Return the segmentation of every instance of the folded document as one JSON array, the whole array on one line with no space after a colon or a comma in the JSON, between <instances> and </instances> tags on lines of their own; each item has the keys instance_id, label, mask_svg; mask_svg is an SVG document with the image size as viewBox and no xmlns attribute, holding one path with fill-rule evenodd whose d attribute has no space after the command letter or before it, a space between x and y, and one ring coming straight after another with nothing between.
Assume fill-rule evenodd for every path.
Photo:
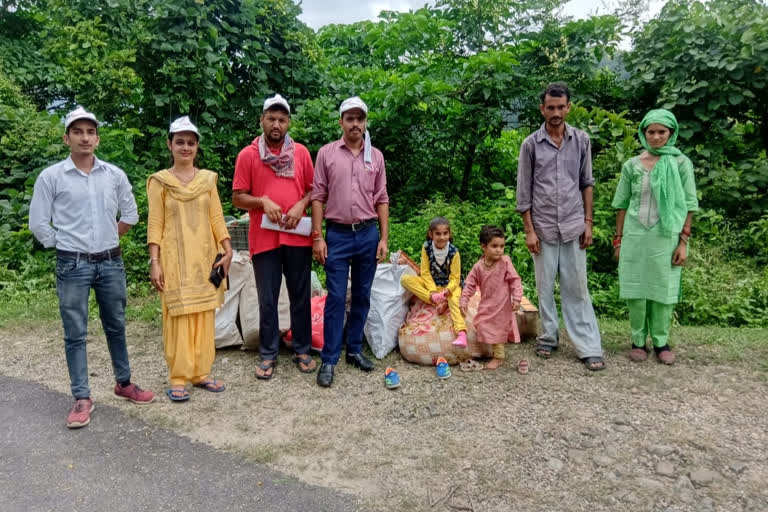
<instances>
[{"instance_id":1,"label":"folded document","mask_svg":"<svg viewBox=\"0 0 768 512\"><path fill-rule=\"evenodd\" d=\"M262 218L261 227L265 229L280 231L288 233L306 236L310 236L311 232L311 217L302 217L294 229L287 229L280 226L280 225L270 221L267 215L263 215Z\"/></svg>"}]
</instances>

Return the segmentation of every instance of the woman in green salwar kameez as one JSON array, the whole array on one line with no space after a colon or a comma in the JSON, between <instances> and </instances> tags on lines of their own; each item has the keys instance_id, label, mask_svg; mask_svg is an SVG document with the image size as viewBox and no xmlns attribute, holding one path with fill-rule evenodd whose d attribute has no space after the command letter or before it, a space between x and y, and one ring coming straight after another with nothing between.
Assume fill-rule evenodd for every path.
<instances>
[{"instance_id":1,"label":"woman in green salwar kameez","mask_svg":"<svg viewBox=\"0 0 768 512\"><path fill-rule=\"evenodd\" d=\"M698 208L692 162L674 146L678 135L678 124L673 114L663 108L647 112L638 129L639 140L645 151L624 163L620 179L612 204L617 211L617 228L613 244L619 263L620 297L628 301L632 344L630 359L644 362L647 358L646 339L650 335L657 359L664 364L674 364L675 356L669 347L668 340L674 306L680 299L681 269L687 258L687 245L691 230L692 215Z\"/></svg>"}]
</instances>

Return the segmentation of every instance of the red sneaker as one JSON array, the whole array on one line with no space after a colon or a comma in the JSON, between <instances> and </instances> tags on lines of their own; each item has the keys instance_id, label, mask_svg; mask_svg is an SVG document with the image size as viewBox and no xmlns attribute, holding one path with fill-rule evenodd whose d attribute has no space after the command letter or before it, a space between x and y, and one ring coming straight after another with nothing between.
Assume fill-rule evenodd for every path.
<instances>
[{"instance_id":1,"label":"red sneaker","mask_svg":"<svg viewBox=\"0 0 768 512\"><path fill-rule=\"evenodd\" d=\"M90 398L85 399L77 399L67 418L67 427L71 429L85 427L90 421L90 415L94 408L93 400Z\"/></svg>"},{"instance_id":2,"label":"red sneaker","mask_svg":"<svg viewBox=\"0 0 768 512\"><path fill-rule=\"evenodd\" d=\"M155 396L154 392L142 390L138 385L132 383L125 387L120 386L120 384L115 385L114 393L117 398L130 401L137 404L147 404L152 402L155 400Z\"/></svg>"}]
</instances>

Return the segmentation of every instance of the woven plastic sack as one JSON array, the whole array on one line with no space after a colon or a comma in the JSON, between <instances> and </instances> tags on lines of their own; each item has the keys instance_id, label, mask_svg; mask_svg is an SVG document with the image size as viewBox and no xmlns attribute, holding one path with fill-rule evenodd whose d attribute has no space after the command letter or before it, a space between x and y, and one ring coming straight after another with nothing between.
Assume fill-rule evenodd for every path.
<instances>
[{"instance_id":1,"label":"woven plastic sack","mask_svg":"<svg viewBox=\"0 0 768 512\"><path fill-rule=\"evenodd\" d=\"M419 364L434 366L438 357L445 357L449 364L457 364L461 361L471 358L491 357L493 346L477 343L476 334L472 326L472 320L476 314L480 296L478 292L469 301L467 314L465 320L467 327L467 348L458 349L451 344L457 338L452 328L452 321L449 314L438 315L435 307L420 300L414 300L404 324L399 331L399 344L401 356L408 361Z\"/></svg>"},{"instance_id":2,"label":"woven plastic sack","mask_svg":"<svg viewBox=\"0 0 768 512\"><path fill-rule=\"evenodd\" d=\"M399 332L399 344L401 356L408 361L424 365L434 365L438 357L445 357L449 364L456 364L470 358L492 357L492 345L479 343L472 323L480 300L480 293L476 292L469 302L465 319L467 326L467 347L460 349L451 345L456 336L449 313L437 315L436 307L415 299L404 323ZM516 316L519 331L522 339L537 335L537 309L524 297L520 309Z\"/></svg>"},{"instance_id":3,"label":"woven plastic sack","mask_svg":"<svg viewBox=\"0 0 768 512\"><path fill-rule=\"evenodd\" d=\"M242 299L244 292L250 289L255 293L255 287L252 268L247 251L234 251L229 274L229 289L225 291L224 304L215 311L215 347L220 348L243 344L243 339L236 323L238 313L242 314ZM244 333L249 338L258 338L258 316L256 316L255 334L250 323Z\"/></svg>"},{"instance_id":4,"label":"woven plastic sack","mask_svg":"<svg viewBox=\"0 0 768 512\"><path fill-rule=\"evenodd\" d=\"M398 332L405 319L409 309L408 305L412 294L403 288L400 281L403 275L416 275L413 269L406 265L396 264L399 254L395 253L392 260L396 263L378 264L372 285L370 301L370 308L364 329L365 338L370 346L375 357L382 359L398 345Z\"/></svg>"}]
</instances>

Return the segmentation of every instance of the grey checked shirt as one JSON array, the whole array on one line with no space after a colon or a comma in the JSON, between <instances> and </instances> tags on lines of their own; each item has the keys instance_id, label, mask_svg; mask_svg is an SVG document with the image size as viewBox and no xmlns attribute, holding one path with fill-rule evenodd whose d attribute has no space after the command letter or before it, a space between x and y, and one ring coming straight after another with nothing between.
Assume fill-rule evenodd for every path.
<instances>
[{"instance_id":1,"label":"grey checked shirt","mask_svg":"<svg viewBox=\"0 0 768 512\"><path fill-rule=\"evenodd\" d=\"M520 149L517 179L517 212L524 213L530 209L535 232L542 241L569 241L579 237L584 231L585 214L581 190L593 186L591 154L591 142L585 132L566 124L564 136L559 149L552 141L543 124L541 128L526 138Z\"/></svg>"}]
</instances>

